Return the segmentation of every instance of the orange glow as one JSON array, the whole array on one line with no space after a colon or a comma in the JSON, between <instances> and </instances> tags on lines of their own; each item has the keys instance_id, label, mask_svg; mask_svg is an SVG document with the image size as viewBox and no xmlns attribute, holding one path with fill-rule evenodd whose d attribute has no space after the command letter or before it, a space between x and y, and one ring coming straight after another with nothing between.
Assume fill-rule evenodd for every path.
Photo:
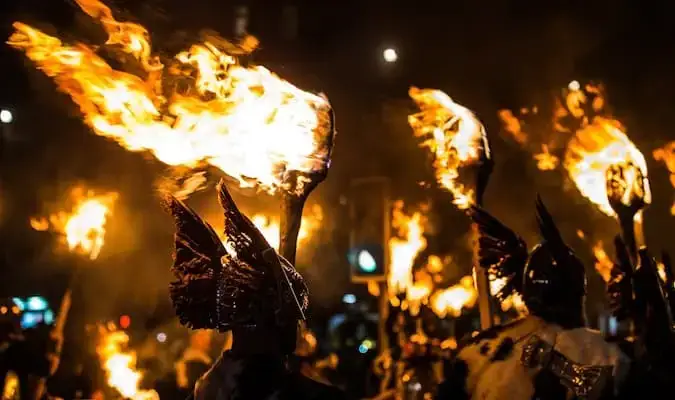
<instances>
[{"instance_id":1,"label":"orange glow","mask_svg":"<svg viewBox=\"0 0 675 400\"><path fill-rule=\"evenodd\" d=\"M461 315L463 309L473 307L477 297L477 293L473 285L473 279L469 276L462 278L459 284L444 289L437 286L447 265L451 265L452 259L448 257L444 259L434 255L427 257L426 264L414 271L415 262L421 252L426 249L427 243L424 233L424 227L426 220L423 210L414 212L410 215L405 213L403 201L397 201L392 211L392 229L394 233L389 241L390 261L390 267L388 279L390 301L394 306L398 306L414 315L418 314L422 305L427 305L441 318ZM399 304L398 294L404 294L403 302Z\"/></svg>"},{"instance_id":2,"label":"orange glow","mask_svg":"<svg viewBox=\"0 0 675 400\"><path fill-rule=\"evenodd\" d=\"M241 66L238 57L255 51L259 42L249 36L236 45L212 35L175 56L168 69L152 51L148 31L138 24L115 21L109 8L97 0L75 0L89 16L99 21L108 34L106 46L126 53L144 72L138 75L114 69L96 53L96 47L81 43L69 45L26 24L14 22L15 31L8 40L9 45L22 51L78 105L85 121L96 134L113 140L129 151L148 151L165 164L192 168L211 166L238 180L242 187L257 187L272 193L280 188L299 192L306 181L301 179L295 187L288 187L284 179L288 171L311 172L325 169L328 155L328 138L332 133L329 115L330 105L324 97L303 91L261 66Z\"/></svg>"},{"instance_id":3,"label":"orange glow","mask_svg":"<svg viewBox=\"0 0 675 400\"><path fill-rule=\"evenodd\" d=\"M104 244L106 230L105 226L111 214L113 206L119 195L113 192L102 195L95 195L92 191L88 191L81 187L77 187L71 191L71 201L74 206L70 212L61 211L46 218L31 218L30 223L33 228L40 231L52 230L63 235L70 250L88 255L93 260L97 258Z\"/></svg>"},{"instance_id":4,"label":"orange glow","mask_svg":"<svg viewBox=\"0 0 675 400\"><path fill-rule=\"evenodd\" d=\"M477 292L474 286L474 282L472 276L465 276L460 280L459 284L450 287L446 289L437 291L431 298L431 306L435 313L442 318L449 314L450 315L456 317L460 316L464 308L471 308L475 305L477 298Z\"/></svg>"},{"instance_id":5,"label":"orange glow","mask_svg":"<svg viewBox=\"0 0 675 400\"><path fill-rule=\"evenodd\" d=\"M655 160L663 162L670 173L670 181L671 185L675 188L675 141L672 141L667 144L653 152L653 156ZM671 214L675 216L675 200L671 208Z\"/></svg>"},{"instance_id":6,"label":"orange glow","mask_svg":"<svg viewBox=\"0 0 675 400\"><path fill-rule=\"evenodd\" d=\"M526 133L522 129L522 125L520 120L514 115L512 111L507 109L503 109L498 112L498 116L502 122L504 130L511 135L511 136L518 144L523 145L527 142L528 137Z\"/></svg>"},{"instance_id":7,"label":"orange glow","mask_svg":"<svg viewBox=\"0 0 675 400\"><path fill-rule=\"evenodd\" d=\"M413 130L415 136L422 139L421 146L428 148L434 157L434 166L438 183L452 194L454 198L454 204L461 209L465 209L475 202L473 190L466 187L458 181L460 167L477 163L483 150L483 140L485 136L485 128L473 113L468 109L455 102L446 94L439 90L427 89L420 89L413 87L409 89L409 95L415 102L421 111L408 117L408 121Z\"/></svg>"},{"instance_id":8,"label":"orange glow","mask_svg":"<svg viewBox=\"0 0 675 400\"><path fill-rule=\"evenodd\" d=\"M647 169L646 162L642 154L628 138L617 121L600 117L595 117L592 123L578 130L568 145L563 164L573 182L575 183L581 194L592 202L604 213L610 216L616 216L609 203L606 186L607 174L612 166L621 166L632 180L622 183L628 187L627 195L634 193L643 198L647 204L651 203L651 194L647 177ZM641 182L636 178L640 173L645 179ZM623 202L627 205L630 197Z\"/></svg>"},{"instance_id":9,"label":"orange glow","mask_svg":"<svg viewBox=\"0 0 675 400\"><path fill-rule=\"evenodd\" d=\"M135 352L127 350L129 340L129 336L123 331L116 330L114 325L108 324L108 327L99 326L98 329L100 339L97 345L96 350L106 375L107 384L125 398L135 400L159 400L158 394L153 390L140 390L139 387L142 375L136 368L137 357Z\"/></svg>"},{"instance_id":10,"label":"orange glow","mask_svg":"<svg viewBox=\"0 0 675 400\"><path fill-rule=\"evenodd\" d=\"M127 315L122 315L120 318L120 326L122 329L126 329L130 327L131 322L131 318Z\"/></svg>"},{"instance_id":11,"label":"orange glow","mask_svg":"<svg viewBox=\"0 0 675 400\"><path fill-rule=\"evenodd\" d=\"M605 282L609 282L611 275L611 271L613 267L613 263L605 251L604 246L602 241L598 241L593 247L593 253L596 261L595 264L595 269L601 276Z\"/></svg>"},{"instance_id":12,"label":"orange glow","mask_svg":"<svg viewBox=\"0 0 675 400\"><path fill-rule=\"evenodd\" d=\"M559 163L559 159L554 155L550 153L547 145L542 145L542 152L534 155L534 158L537 162L537 168L544 171L549 170L553 170L557 167Z\"/></svg>"},{"instance_id":13,"label":"orange glow","mask_svg":"<svg viewBox=\"0 0 675 400\"><path fill-rule=\"evenodd\" d=\"M312 234L320 228L323 220L323 211L319 205L316 204L307 208L303 214L301 224L300 230L298 234L298 246L300 247L305 243L310 240ZM270 245L278 251L280 238L280 223L278 218L273 218L263 214L256 214L251 217L251 221L261 232Z\"/></svg>"}]
</instances>

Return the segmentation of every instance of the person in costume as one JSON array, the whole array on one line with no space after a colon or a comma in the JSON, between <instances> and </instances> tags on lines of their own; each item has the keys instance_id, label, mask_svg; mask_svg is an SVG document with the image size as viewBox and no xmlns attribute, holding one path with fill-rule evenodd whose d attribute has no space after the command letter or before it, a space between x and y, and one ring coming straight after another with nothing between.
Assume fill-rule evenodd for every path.
<instances>
[{"instance_id":1,"label":"person in costume","mask_svg":"<svg viewBox=\"0 0 675 400\"><path fill-rule=\"evenodd\" d=\"M170 286L170 295L180 322L192 329L214 329L222 332L232 331L233 340L231 349L224 352L211 368L197 383L193 395L194 399L225 400L244 399L248 400L267 399L339 399L343 397L340 390L305 377L291 367L290 359L296 347L298 324L308 307L308 290L302 277L289 262L278 254L248 218L240 212L227 190L222 180L218 187L218 197L225 216L225 243L220 239L211 226L180 200L169 196L165 204L176 222L175 253L172 271L176 279Z\"/></svg>"},{"instance_id":2,"label":"person in costume","mask_svg":"<svg viewBox=\"0 0 675 400\"><path fill-rule=\"evenodd\" d=\"M437 394L438 399L500 399L519 400L542 399L548 400L581 398L590 399L613 398L618 392L628 370L630 361L617 345L606 342L601 333L587 328L585 314L586 282L585 268L575 254L564 242L552 218L539 197L536 203L536 214L542 241L529 252L523 239L481 208L473 207L468 213L479 228L479 262L493 277L505 279L506 283L496 297L501 300L514 293L521 295L529 311L528 316L510 323L483 331L461 344L456 359L451 363Z\"/></svg>"}]
</instances>

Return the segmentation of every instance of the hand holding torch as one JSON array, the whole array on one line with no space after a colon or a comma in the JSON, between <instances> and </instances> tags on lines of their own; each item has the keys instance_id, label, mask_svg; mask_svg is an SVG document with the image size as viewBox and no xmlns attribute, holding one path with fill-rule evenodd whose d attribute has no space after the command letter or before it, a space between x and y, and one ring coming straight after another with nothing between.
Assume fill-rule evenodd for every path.
<instances>
[{"instance_id":1,"label":"hand holding torch","mask_svg":"<svg viewBox=\"0 0 675 400\"><path fill-rule=\"evenodd\" d=\"M634 265L637 265L638 255L638 250L644 243L644 238L642 230L642 211L651 201L651 197L648 180L639 167L632 162L616 163L609 167L606 173L606 187L609 204L616 214L622 230L622 236L631 256Z\"/></svg>"}]
</instances>

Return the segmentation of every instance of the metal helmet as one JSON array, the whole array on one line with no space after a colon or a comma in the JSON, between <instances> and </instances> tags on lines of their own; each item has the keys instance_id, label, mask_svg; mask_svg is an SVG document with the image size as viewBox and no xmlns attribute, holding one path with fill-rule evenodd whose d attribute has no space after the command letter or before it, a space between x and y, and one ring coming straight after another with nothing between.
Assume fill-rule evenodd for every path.
<instances>
[{"instance_id":1,"label":"metal helmet","mask_svg":"<svg viewBox=\"0 0 675 400\"><path fill-rule=\"evenodd\" d=\"M543 240L533 248L528 257L524 270L521 294L526 305L532 314L562 325L584 325L584 303L587 285L586 273L583 263L564 242L551 216L539 197L536 204L538 226Z\"/></svg>"}]
</instances>

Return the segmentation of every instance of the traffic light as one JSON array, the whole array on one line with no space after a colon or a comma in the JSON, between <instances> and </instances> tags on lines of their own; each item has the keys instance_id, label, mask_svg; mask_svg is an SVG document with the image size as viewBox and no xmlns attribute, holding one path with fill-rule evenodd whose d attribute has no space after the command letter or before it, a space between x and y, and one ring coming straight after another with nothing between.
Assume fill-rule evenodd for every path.
<instances>
[{"instance_id":1,"label":"traffic light","mask_svg":"<svg viewBox=\"0 0 675 400\"><path fill-rule=\"evenodd\" d=\"M369 178L352 181L350 195L350 224L351 228L350 241L350 250L348 254L348 258L351 268L351 281L359 283L373 281L382 281L386 280L388 260L387 244L389 235L390 210L389 203L389 180L385 178Z\"/></svg>"}]
</instances>

